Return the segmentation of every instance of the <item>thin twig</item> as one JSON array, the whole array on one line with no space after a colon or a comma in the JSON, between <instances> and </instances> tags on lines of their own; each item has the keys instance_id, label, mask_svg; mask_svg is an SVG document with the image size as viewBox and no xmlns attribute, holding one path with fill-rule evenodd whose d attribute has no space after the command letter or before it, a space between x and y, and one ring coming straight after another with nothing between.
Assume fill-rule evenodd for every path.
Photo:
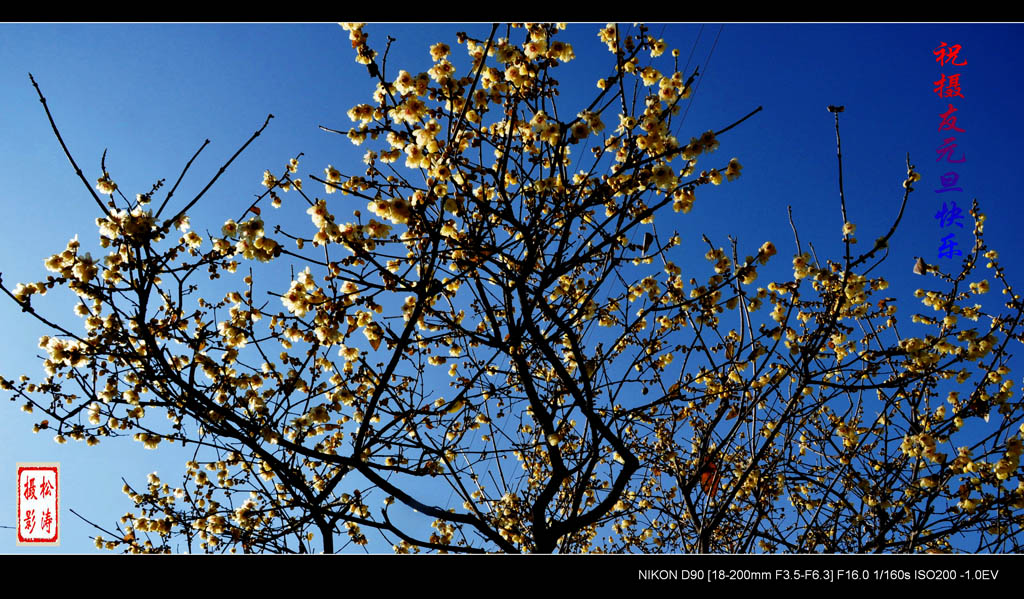
<instances>
[{"instance_id":1,"label":"thin twig","mask_svg":"<svg viewBox=\"0 0 1024 599\"><path fill-rule=\"evenodd\" d=\"M908 183L905 187L904 196L895 219L888 232L876 241L875 245L869 251L858 258L850 264L850 268L854 267L866 261L876 254L881 249L885 250L883 257L864 274L868 272L883 261L888 254L889 241L896 231L903 217L910 193L913 191L913 186ZM906 161L908 173L916 167L910 163L909 152L906 156Z\"/></svg>"},{"instance_id":2,"label":"thin twig","mask_svg":"<svg viewBox=\"0 0 1024 599\"><path fill-rule=\"evenodd\" d=\"M184 176L198 156L211 141L207 138L185 166L174 184L164 200L161 204L155 216L158 219L163 210L168 203Z\"/></svg>"},{"instance_id":3,"label":"thin twig","mask_svg":"<svg viewBox=\"0 0 1024 599\"><path fill-rule=\"evenodd\" d=\"M30 72L29 74L30 80L35 88L51 125L52 129L60 144L66 156L73 167L76 173L88 190L105 216L109 215L107 208L89 182L85 178L82 170L77 164L64 141L57 127L50 111L48 107L47 102L33 76Z\"/></svg>"},{"instance_id":4,"label":"thin twig","mask_svg":"<svg viewBox=\"0 0 1024 599\"><path fill-rule=\"evenodd\" d=\"M91 526L104 533L113 537L111 540L117 540L117 533L108 530L84 517L73 509L69 509L69 511L83 521Z\"/></svg>"},{"instance_id":5,"label":"thin twig","mask_svg":"<svg viewBox=\"0 0 1024 599\"><path fill-rule=\"evenodd\" d=\"M843 184L841 145L839 126L839 115L841 110L830 110L834 116L837 144L838 176L838 181L841 204L841 210L843 222L844 234L845 255L844 284L851 265L850 246L850 238L852 234L847 234L845 228L849 220L847 214Z\"/></svg>"},{"instance_id":6,"label":"thin twig","mask_svg":"<svg viewBox=\"0 0 1024 599\"><path fill-rule=\"evenodd\" d=\"M758 106L757 108L739 120L732 124L716 132L715 131L715 136L721 135L723 133L733 128L763 109L763 106Z\"/></svg>"},{"instance_id":7,"label":"thin twig","mask_svg":"<svg viewBox=\"0 0 1024 599\"><path fill-rule=\"evenodd\" d=\"M263 131L268 125L270 121L275 115L269 114L263 124L231 157L225 164L221 166L216 174L198 194L181 210L171 219L171 222L175 222L196 204L199 200L213 185L220 176L225 172L228 167Z\"/></svg>"},{"instance_id":8,"label":"thin twig","mask_svg":"<svg viewBox=\"0 0 1024 599\"><path fill-rule=\"evenodd\" d=\"M454 142L454 135L461 132L461 126L463 122L467 111L472 101L473 94L478 84L486 63L487 55L492 46L493 40L499 25L498 23L494 23L481 57L480 64L476 69L476 73L472 84L467 94L467 100L463 105L454 127L449 129L449 142ZM445 149L444 154L444 158L448 157L453 145L454 144L450 143ZM449 124L451 123L449 118Z\"/></svg>"},{"instance_id":9,"label":"thin twig","mask_svg":"<svg viewBox=\"0 0 1024 599\"><path fill-rule=\"evenodd\" d=\"M2 273L0 273L0 290L9 297L22 308L22 311L30 314L38 320L52 329L59 331L69 337L79 341L83 341L79 336L59 325L50 321L39 314L31 305L30 299L22 301L17 299L9 289L2 284Z\"/></svg>"},{"instance_id":10,"label":"thin twig","mask_svg":"<svg viewBox=\"0 0 1024 599\"><path fill-rule=\"evenodd\" d=\"M811 251L816 268L821 268L821 264L818 258L812 242L809 242L809 248Z\"/></svg>"},{"instance_id":11,"label":"thin twig","mask_svg":"<svg viewBox=\"0 0 1024 599\"><path fill-rule=\"evenodd\" d=\"M839 129L839 113L834 111L834 117L837 141L838 178L839 191L841 200L841 210L844 224L848 222L843 184L842 164L841 145L841 141Z\"/></svg>"},{"instance_id":12,"label":"thin twig","mask_svg":"<svg viewBox=\"0 0 1024 599\"><path fill-rule=\"evenodd\" d=\"M797 253L802 255L802 251L798 233L793 220L792 206L789 204L788 209L789 222L791 226L795 239L797 247Z\"/></svg>"},{"instance_id":13,"label":"thin twig","mask_svg":"<svg viewBox=\"0 0 1024 599\"><path fill-rule=\"evenodd\" d=\"M322 130L328 132L334 133L342 135L347 135L347 132L334 129L321 125L317 126Z\"/></svg>"}]
</instances>

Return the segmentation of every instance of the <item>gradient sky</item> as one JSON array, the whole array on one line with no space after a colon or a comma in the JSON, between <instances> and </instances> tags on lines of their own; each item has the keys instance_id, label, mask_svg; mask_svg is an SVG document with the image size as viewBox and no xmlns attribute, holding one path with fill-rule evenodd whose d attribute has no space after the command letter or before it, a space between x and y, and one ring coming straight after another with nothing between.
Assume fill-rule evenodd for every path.
<instances>
[{"instance_id":1,"label":"gradient sky","mask_svg":"<svg viewBox=\"0 0 1024 599\"><path fill-rule=\"evenodd\" d=\"M910 274L915 255L950 266L936 255L943 231L933 216L946 199L966 208L975 197L989 217L986 233L989 246L1000 251L1012 283L1024 283L1024 240L1019 232L1019 187L1023 180L1016 143L1024 138L1024 121L1018 113L1024 60L1017 51L1024 38L1022 25L946 24L653 24L650 32L681 51L681 64L702 65L697 89L677 135L682 139L729 125L760 105L763 111L722 136L713 164L737 157L744 167L740 180L700 193L693 212L671 224L690 243L705 233L719 246L732 234L751 255L766 239L776 243L782 258L795 252L785 206L792 205L802 242L813 241L819 253L834 254L841 246L834 121L826 105L845 105L841 120L847 208L864 244L886 232L902 200L906 153L922 174L884 268L905 315L918 306L909 295L921 283ZM279 171L292 156L304 151L299 175L322 174L327 163L354 174L363 150L317 127L348 128L347 109L368 100L372 87L364 67L354 62L347 32L333 24L0 24L0 159L7 182L0 194L0 271L7 286L45 278L42 259L62 249L75 233L96 256L96 207L65 159L27 76L31 71L44 92L63 137L91 182L100 175L100 157L107 148L107 168L126 194L146 191L160 177L171 183L205 138L211 141L176 194L182 199L198 191L271 112L277 118L208 194L191 221L195 230L218 230L225 219L237 218L258 192L264 169ZM69 508L108 528L133 505L121 492L122 478L140 486L152 470L172 484L183 468L175 450L150 452L128 439L108 440L91 449L82 443L54 444L52 432L33 435L30 427L42 416L26 414L1 394L0 439L0 553L29 552L93 553L92 529L70 513ZM15 546L15 463L53 461L62 464L62 544L56 549ZM456 30L486 38L486 24L367 25L371 45L382 52L386 35L396 37L388 64L416 73L429 67L428 45L445 40L459 57L465 50L454 42ZM570 24L564 39L574 44L577 59L561 68L564 107L583 108L574 99L597 92L593 80L606 74L610 56L595 34L600 24ZM0 298L0 375L42 374L36 341L45 331L6 298ZM937 151L950 132L937 129L950 101L957 109L957 165L937 162ZM33 304L59 321L81 328L68 298L46 296ZM940 73L959 74L963 98L941 98L932 91ZM957 66L939 66L932 51L942 43L962 45ZM935 194L940 174L955 169L963 193ZM309 223L303 209L291 203L293 223ZM969 228L955 238L969 244Z\"/></svg>"}]
</instances>

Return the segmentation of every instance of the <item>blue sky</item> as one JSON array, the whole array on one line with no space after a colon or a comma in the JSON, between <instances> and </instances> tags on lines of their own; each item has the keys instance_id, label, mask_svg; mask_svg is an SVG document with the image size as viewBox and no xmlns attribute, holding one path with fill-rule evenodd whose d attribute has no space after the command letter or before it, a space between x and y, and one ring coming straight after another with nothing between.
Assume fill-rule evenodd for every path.
<instances>
[{"instance_id":1,"label":"blue sky","mask_svg":"<svg viewBox=\"0 0 1024 599\"><path fill-rule=\"evenodd\" d=\"M1021 25L905 24L652 24L650 33L663 38L703 73L678 135L683 139L726 126L761 105L764 110L721 137L715 164L736 156L744 166L740 180L699 194L694 211L670 225L691 243L705 233L720 246L734 234L749 253L770 239L784 257L794 252L785 206L792 205L802 242L813 241L819 252L838 251L841 225L836 177L835 132L828 104L845 105L841 120L847 207L863 243L887 231L901 199L907 152L922 174L884 268L893 284L891 295L905 299L921 283L910 274L915 255L943 264L936 254L943 232L933 216L948 195L965 208L975 196L988 216L987 242L1001 253L1013 283L1024 280L1024 241L1018 231L1020 172L1016 145L1024 136L1024 121L1018 113L1024 60L1017 51L1024 29ZM27 76L31 71L44 92L64 138L91 182L100 175L100 157L106 148L108 169L126 194L146 191L159 178L173 179L205 138L211 141L176 194L182 198L198 191L242 142L273 112L272 124L219 181L192 217L193 228L217 230L226 218L237 218L258 192L264 169L280 170L292 156L304 151L299 175L322 174L327 163L354 173L363 150L317 127L347 128L349 107L367 101L372 88L364 67L354 63L347 32L333 24L0 24L0 157L8 182L0 193L0 269L6 286L45 278L42 261L78 233L84 245L95 244L96 207L65 160ZM64 505L107 527L131 507L120 478L139 485L152 470L166 478L182 469L174 451L149 452L129 440L106 441L93 449L78 443L55 445L51 434L30 432L39 415L26 415L2 395L5 414L0 420L0 526L13 526L16 462L61 462ZM388 63L414 73L429 67L428 45L445 40L459 56L455 31L486 37L487 25L367 25L371 45L381 51L387 34L397 38ZM0 375L41 374L36 343L44 331L9 301L0 302ZM571 24L564 38L574 44L577 60L561 68L565 104L596 91L593 80L606 73L609 55L595 33L601 24ZM91 530L64 508L61 547L53 549L16 547L13 529L0 529L0 552L92 552ZM936 162L936 150L950 134L937 129L949 102L957 108L957 165ZM58 320L79 326L67 298L49 297L35 304ZM961 45L966 66L939 67L932 52L942 42ZM963 98L943 99L932 92L940 73L959 74ZM935 194L941 173L956 170L963 193ZM305 212L293 205L292 223L308 222Z\"/></svg>"}]
</instances>

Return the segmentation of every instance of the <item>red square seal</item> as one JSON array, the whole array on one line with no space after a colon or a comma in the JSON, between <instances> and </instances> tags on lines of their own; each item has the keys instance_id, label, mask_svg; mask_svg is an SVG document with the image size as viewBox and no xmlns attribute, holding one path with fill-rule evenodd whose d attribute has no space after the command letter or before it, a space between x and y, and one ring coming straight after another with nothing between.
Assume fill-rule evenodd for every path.
<instances>
[{"instance_id":1,"label":"red square seal","mask_svg":"<svg viewBox=\"0 0 1024 599\"><path fill-rule=\"evenodd\" d=\"M59 463L17 463L17 545L59 545L59 521L60 509Z\"/></svg>"}]
</instances>

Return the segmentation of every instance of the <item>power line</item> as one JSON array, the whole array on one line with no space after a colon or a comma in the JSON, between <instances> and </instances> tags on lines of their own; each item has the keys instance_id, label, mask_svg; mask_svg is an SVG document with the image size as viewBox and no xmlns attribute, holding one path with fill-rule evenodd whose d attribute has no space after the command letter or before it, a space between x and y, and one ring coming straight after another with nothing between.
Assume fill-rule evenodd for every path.
<instances>
[{"instance_id":1,"label":"power line","mask_svg":"<svg viewBox=\"0 0 1024 599\"><path fill-rule=\"evenodd\" d=\"M723 28L725 28L723 23L720 27L712 46L705 61L703 68L698 79L696 88L695 88L681 120L679 126L681 130L689 111L695 100L702 82L707 73L708 65L715 49ZM689 62L689 57L687 63L685 70L688 70ZM698 41L701 34L698 32ZM693 50L690 52L692 57ZM696 40L694 46L696 46Z\"/></svg>"}]
</instances>

